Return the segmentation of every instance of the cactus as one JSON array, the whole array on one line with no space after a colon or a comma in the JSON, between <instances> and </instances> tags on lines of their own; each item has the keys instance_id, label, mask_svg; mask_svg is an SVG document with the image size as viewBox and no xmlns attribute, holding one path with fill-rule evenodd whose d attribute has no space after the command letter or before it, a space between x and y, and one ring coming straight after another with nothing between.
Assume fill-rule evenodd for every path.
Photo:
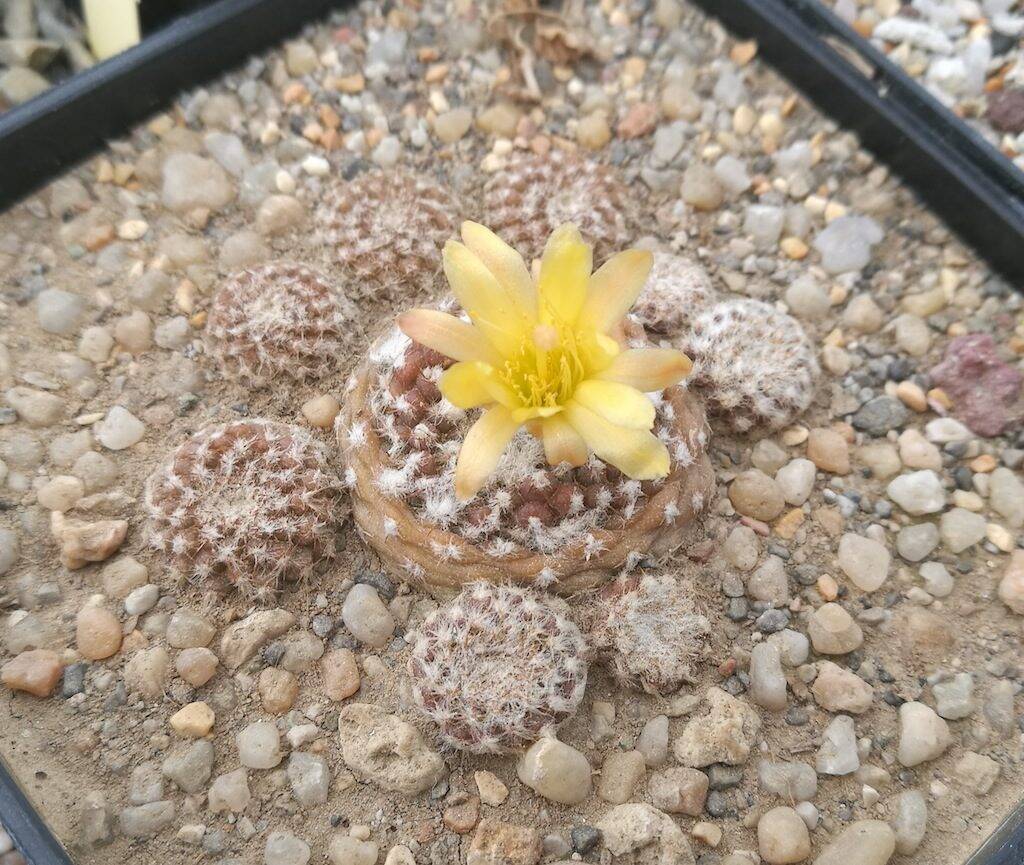
<instances>
[{"instance_id":1,"label":"cactus","mask_svg":"<svg viewBox=\"0 0 1024 865\"><path fill-rule=\"evenodd\" d=\"M450 360L398 334L382 347L390 356L382 361L380 382L372 396L375 423L389 454L401 468L383 470L376 479L377 487L388 496L404 500L420 517L492 549L497 556L519 547L546 553L554 552L600 528L616 528L635 515L664 484L663 480L636 482L592 454L585 466L548 466L541 441L522 430L513 440L492 479L468 504L455 498L453 479L459 447L472 418L443 399L435 383ZM664 435L671 451L683 458L698 452L699 445L674 440L661 418L655 431Z\"/></svg>"},{"instance_id":2,"label":"cactus","mask_svg":"<svg viewBox=\"0 0 1024 865\"><path fill-rule=\"evenodd\" d=\"M441 245L456 231L459 206L452 193L428 176L404 171L375 171L328 190L316 214L320 241L331 247L333 255L346 273L351 294L356 297L407 296L430 289L439 271Z\"/></svg>"},{"instance_id":3,"label":"cactus","mask_svg":"<svg viewBox=\"0 0 1024 865\"><path fill-rule=\"evenodd\" d=\"M710 633L710 622L698 610L687 587L672 575L620 577L602 589L588 629L588 637L593 648L607 663L617 680L630 687L640 688L649 693L668 694L691 678L691 669Z\"/></svg>"},{"instance_id":4,"label":"cactus","mask_svg":"<svg viewBox=\"0 0 1024 865\"><path fill-rule=\"evenodd\" d=\"M204 429L182 443L146 483L145 503L150 519L150 538L154 546L166 553L178 574L206 588L219 591L232 586L248 597L268 601L283 582L307 578L319 563L334 557L334 527L340 518L339 483L327 464L324 448L300 427L254 418Z\"/></svg>"},{"instance_id":5,"label":"cactus","mask_svg":"<svg viewBox=\"0 0 1024 865\"><path fill-rule=\"evenodd\" d=\"M578 629L531 590L479 583L467 586L452 602L431 614L418 631L408 664L416 706L437 725L443 741L456 749L479 753L503 753L518 750L536 740L543 730L561 723L575 712L584 694L587 672L584 641Z\"/></svg>"},{"instance_id":6,"label":"cactus","mask_svg":"<svg viewBox=\"0 0 1024 865\"><path fill-rule=\"evenodd\" d=\"M679 338L678 345L694 361L688 386L699 391L704 398L709 415L737 433L780 428L790 423L810 405L820 370L813 347L801 325L792 317L763 302L740 298L716 304L694 320L692 330Z\"/></svg>"},{"instance_id":7,"label":"cactus","mask_svg":"<svg viewBox=\"0 0 1024 865\"><path fill-rule=\"evenodd\" d=\"M529 259L539 257L549 236L559 225L573 222L595 249L595 262L599 262L628 244L631 239L629 225L635 205L626 187L611 168L560 150L545 156L519 155L513 158L507 168L493 175L486 184L484 192L484 223L507 243Z\"/></svg>"},{"instance_id":8,"label":"cactus","mask_svg":"<svg viewBox=\"0 0 1024 865\"><path fill-rule=\"evenodd\" d=\"M332 370L342 351L345 335L354 311L349 303L327 283L325 277L302 265L283 262L275 262L236 273L222 283L212 299L206 334L208 350L227 377L240 380L251 386L263 386L283 375L299 381L319 377Z\"/></svg>"},{"instance_id":9,"label":"cactus","mask_svg":"<svg viewBox=\"0 0 1024 865\"><path fill-rule=\"evenodd\" d=\"M656 252L652 270L644 289L633 308L632 313L648 331L659 336L674 337L684 333L691 328L694 319L717 303L719 298L705 270L693 261L664 252Z\"/></svg>"}]
</instances>

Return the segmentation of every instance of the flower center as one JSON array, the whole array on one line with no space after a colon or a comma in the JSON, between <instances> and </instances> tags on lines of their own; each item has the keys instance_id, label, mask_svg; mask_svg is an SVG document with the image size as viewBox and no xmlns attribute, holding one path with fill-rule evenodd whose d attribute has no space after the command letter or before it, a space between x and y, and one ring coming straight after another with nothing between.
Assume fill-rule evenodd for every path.
<instances>
[{"instance_id":1,"label":"flower center","mask_svg":"<svg viewBox=\"0 0 1024 865\"><path fill-rule=\"evenodd\" d=\"M526 408L554 408L563 406L571 399L576 388L587 376L587 367L576 334L572 328L560 322L537 325L530 341L524 341L516 354L507 360L498 375L510 387Z\"/></svg>"}]
</instances>

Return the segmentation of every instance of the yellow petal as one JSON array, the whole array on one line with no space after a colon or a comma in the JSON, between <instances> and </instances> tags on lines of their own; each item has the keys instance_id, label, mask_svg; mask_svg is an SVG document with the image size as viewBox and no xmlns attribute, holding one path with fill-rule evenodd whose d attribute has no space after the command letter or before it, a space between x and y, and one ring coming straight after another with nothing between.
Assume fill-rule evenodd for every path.
<instances>
[{"instance_id":1,"label":"yellow petal","mask_svg":"<svg viewBox=\"0 0 1024 865\"><path fill-rule=\"evenodd\" d=\"M542 256L539 281L540 317L543 322L558 321L571 325L575 323L584 303L592 266L592 250L583 240L577 228L571 224L565 224L556 229L549 238Z\"/></svg>"},{"instance_id":2,"label":"yellow petal","mask_svg":"<svg viewBox=\"0 0 1024 865\"><path fill-rule=\"evenodd\" d=\"M413 340L446 356L458 361L482 361L498 365L503 362L501 357L479 331L470 324L447 313L424 309L415 309L399 315L398 322L399 329Z\"/></svg>"},{"instance_id":3,"label":"yellow petal","mask_svg":"<svg viewBox=\"0 0 1024 865\"><path fill-rule=\"evenodd\" d=\"M511 388L503 382L492 365L480 362L463 362L454 365L442 374L439 384L440 391L452 404L465 409L496 402L512 409L519 409L522 403Z\"/></svg>"},{"instance_id":4,"label":"yellow petal","mask_svg":"<svg viewBox=\"0 0 1024 865\"><path fill-rule=\"evenodd\" d=\"M627 385L615 382L590 379L577 386L573 398L583 406L598 414L610 423L627 428L649 430L653 426L655 418L654 404L643 393Z\"/></svg>"},{"instance_id":5,"label":"yellow petal","mask_svg":"<svg viewBox=\"0 0 1024 865\"><path fill-rule=\"evenodd\" d=\"M533 406L519 407L512 409L513 418L519 423L525 423L534 419L542 418L548 418L558 414L562 411L562 407L558 406L545 406L541 407Z\"/></svg>"},{"instance_id":6,"label":"yellow petal","mask_svg":"<svg viewBox=\"0 0 1024 865\"><path fill-rule=\"evenodd\" d=\"M508 443L520 425L514 420L508 409L502 406L495 406L485 411L469 430L459 454L455 475L456 496L462 502L472 498L486 482L494 470Z\"/></svg>"},{"instance_id":7,"label":"yellow petal","mask_svg":"<svg viewBox=\"0 0 1024 865\"><path fill-rule=\"evenodd\" d=\"M645 393L660 391L681 381L692 370L692 361L682 352L672 349L649 348L626 350L612 360L611 365L595 377L604 380L622 383Z\"/></svg>"},{"instance_id":8,"label":"yellow petal","mask_svg":"<svg viewBox=\"0 0 1024 865\"><path fill-rule=\"evenodd\" d=\"M566 407L564 416L599 458L619 469L629 477L638 480L649 480L667 476L670 469L670 458L666 447L659 439L646 430L630 429L610 424L596 413L574 401L570 401Z\"/></svg>"},{"instance_id":9,"label":"yellow petal","mask_svg":"<svg viewBox=\"0 0 1024 865\"><path fill-rule=\"evenodd\" d=\"M486 227L476 222L464 221L461 227L461 233L464 243L487 267L502 287L521 309L532 318L536 318L536 290L531 276L521 255Z\"/></svg>"},{"instance_id":10,"label":"yellow petal","mask_svg":"<svg viewBox=\"0 0 1024 865\"><path fill-rule=\"evenodd\" d=\"M446 243L443 253L443 261L445 273L455 296L474 324L500 353L507 356L514 354L533 324L484 263L467 246L451 240Z\"/></svg>"},{"instance_id":11,"label":"yellow petal","mask_svg":"<svg viewBox=\"0 0 1024 865\"><path fill-rule=\"evenodd\" d=\"M643 288L653 263L653 256L649 251L634 249L622 252L607 261L590 278L585 302L579 320L580 327L592 328L603 333L607 332L622 319L633 305Z\"/></svg>"},{"instance_id":12,"label":"yellow petal","mask_svg":"<svg viewBox=\"0 0 1024 865\"><path fill-rule=\"evenodd\" d=\"M458 408L467 409L489 404L495 401L491 391L486 384L486 365L476 362L467 361L454 364L443 373L438 383L439 389L446 399Z\"/></svg>"},{"instance_id":13,"label":"yellow petal","mask_svg":"<svg viewBox=\"0 0 1024 865\"><path fill-rule=\"evenodd\" d=\"M575 466L585 465L589 453L586 443L575 429L560 414L542 420L543 441L546 457L549 464L555 466L565 463Z\"/></svg>"}]
</instances>

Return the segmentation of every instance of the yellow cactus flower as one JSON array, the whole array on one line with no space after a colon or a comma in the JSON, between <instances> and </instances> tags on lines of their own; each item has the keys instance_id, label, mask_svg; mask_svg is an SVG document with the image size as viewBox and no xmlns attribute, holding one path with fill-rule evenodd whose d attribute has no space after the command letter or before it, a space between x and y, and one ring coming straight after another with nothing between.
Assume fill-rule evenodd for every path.
<instances>
[{"instance_id":1,"label":"yellow cactus flower","mask_svg":"<svg viewBox=\"0 0 1024 865\"><path fill-rule=\"evenodd\" d=\"M444 270L454 294L471 321L435 310L416 309L399 316L399 326L408 337L457 361L440 378L439 389L452 404L463 409L485 408L462 442L454 481L459 500L470 500L486 482L515 432L524 424L542 440L549 464L583 465L591 452L635 480L666 477L670 468L669 450L652 432L656 409L646 393L660 391L682 380L693 366L684 353L669 349L627 349L613 336L645 284L653 259L648 251L630 250L617 254L592 274L592 251L573 224L562 225L550 235L534 280L522 257L486 227L466 221L461 230L463 242L449 241L443 251Z\"/></svg>"}]
</instances>

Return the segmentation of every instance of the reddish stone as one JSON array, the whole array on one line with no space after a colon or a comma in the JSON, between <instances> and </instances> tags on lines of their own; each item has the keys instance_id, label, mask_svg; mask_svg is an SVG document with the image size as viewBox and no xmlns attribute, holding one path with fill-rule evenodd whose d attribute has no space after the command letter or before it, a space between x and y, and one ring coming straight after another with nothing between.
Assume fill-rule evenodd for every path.
<instances>
[{"instance_id":1,"label":"reddish stone","mask_svg":"<svg viewBox=\"0 0 1024 865\"><path fill-rule=\"evenodd\" d=\"M1024 131L1024 88L1012 88L989 94L987 116L992 125L1000 131L1016 135Z\"/></svg>"},{"instance_id":2,"label":"reddish stone","mask_svg":"<svg viewBox=\"0 0 1024 865\"><path fill-rule=\"evenodd\" d=\"M978 435L988 437L1000 435L1008 426L1024 417L1024 401L1021 394L1024 378L1018 370L999 358L992 335L986 334L971 334L954 338L947 347L943 361L932 369L930 376L934 384L942 388L953 402L953 414Z\"/></svg>"}]
</instances>

